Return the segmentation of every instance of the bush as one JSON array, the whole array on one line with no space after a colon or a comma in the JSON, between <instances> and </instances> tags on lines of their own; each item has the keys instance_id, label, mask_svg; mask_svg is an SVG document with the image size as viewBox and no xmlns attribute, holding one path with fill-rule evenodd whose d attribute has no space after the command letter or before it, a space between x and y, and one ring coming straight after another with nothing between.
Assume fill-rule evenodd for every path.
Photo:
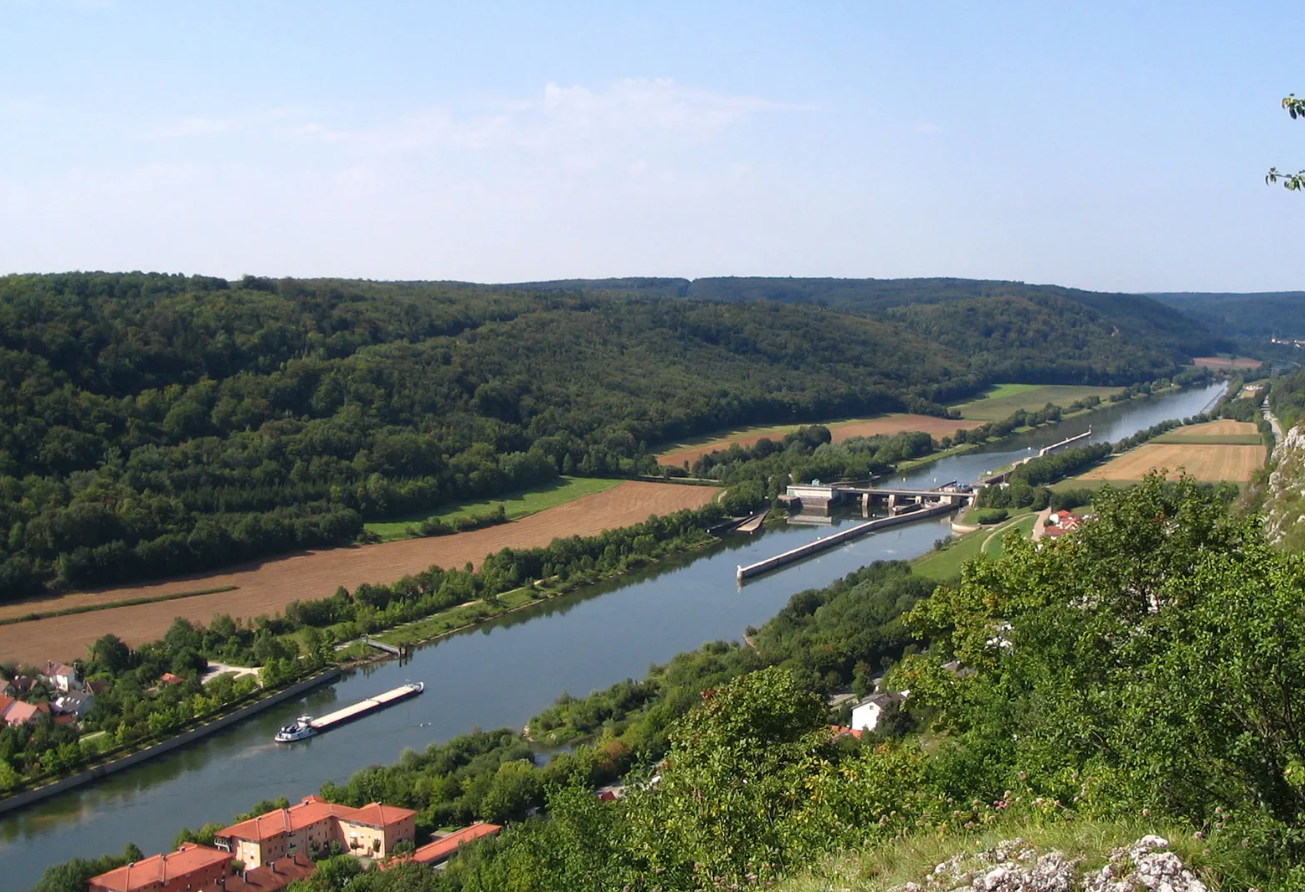
<instances>
[{"instance_id":1,"label":"bush","mask_svg":"<svg viewBox=\"0 0 1305 892\"><path fill-rule=\"evenodd\" d=\"M1006 508L986 508L975 512L974 518L979 524L988 525L998 523L1004 520L1010 515Z\"/></svg>"}]
</instances>

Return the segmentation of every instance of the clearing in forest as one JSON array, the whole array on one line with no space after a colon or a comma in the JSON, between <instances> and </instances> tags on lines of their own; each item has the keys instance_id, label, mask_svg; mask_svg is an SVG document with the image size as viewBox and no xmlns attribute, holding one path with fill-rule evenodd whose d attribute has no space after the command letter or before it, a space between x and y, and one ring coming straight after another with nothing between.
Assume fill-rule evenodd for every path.
<instances>
[{"instance_id":1,"label":"clearing in forest","mask_svg":"<svg viewBox=\"0 0 1305 892\"><path fill-rule=\"evenodd\" d=\"M620 484L620 479L590 478L563 476L537 486L496 498L447 506L434 511L420 512L391 521L364 524L367 530L376 534L386 541L408 538L408 528L417 526L429 519L437 519L452 524L461 519L482 517L492 514L501 505L508 520L515 520L568 502L581 497L610 489Z\"/></svg>"},{"instance_id":2,"label":"clearing in forest","mask_svg":"<svg viewBox=\"0 0 1305 892\"><path fill-rule=\"evenodd\" d=\"M1168 469L1168 479L1177 479L1181 468L1196 480L1204 482L1246 482L1265 464L1266 450L1263 445L1220 445L1164 443L1148 443L1127 452L1080 476L1079 481L1139 482L1150 470Z\"/></svg>"},{"instance_id":3,"label":"clearing in forest","mask_svg":"<svg viewBox=\"0 0 1305 892\"><path fill-rule=\"evenodd\" d=\"M999 384L982 398L954 406L961 411L962 418L982 422L999 421L1007 418L1018 410L1033 411L1042 409L1048 402L1066 408L1073 402L1095 396L1105 403L1111 395L1121 392L1121 388L1071 385L1049 385Z\"/></svg>"},{"instance_id":4,"label":"clearing in forest","mask_svg":"<svg viewBox=\"0 0 1305 892\"><path fill-rule=\"evenodd\" d=\"M30 613L231 585L235 590L150 604L141 604L0 626L0 652L6 661L41 665L48 659L69 660L86 656L86 645L111 631L133 647L162 637L176 616L206 624L218 612L246 618L279 613L290 601L329 597L342 585L351 589L362 583L389 583L436 565L448 568L479 565L486 556L508 547L524 549L548 545L554 538L592 535L646 521L650 514L663 515L708 504L719 494L717 488L627 481L611 489L583 497L512 522L460 534L307 552L247 564L230 570L136 586L0 606L0 618Z\"/></svg>"},{"instance_id":5,"label":"clearing in forest","mask_svg":"<svg viewBox=\"0 0 1305 892\"><path fill-rule=\"evenodd\" d=\"M1262 366L1262 361L1246 357L1216 357L1196 357L1192 362L1198 367L1218 369L1254 369Z\"/></svg>"},{"instance_id":6,"label":"clearing in forest","mask_svg":"<svg viewBox=\"0 0 1305 892\"><path fill-rule=\"evenodd\" d=\"M886 416L830 422L812 422L765 427L758 426L739 428L722 433L677 444L658 456L658 463L667 466L682 467L686 460L691 466L700 456L736 445L750 447L763 438L779 440L803 426L821 424L830 430L833 442L838 443L851 438L919 431L928 433L937 438L954 435L956 431L976 427L981 422L914 414L892 414Z\"/></svg>"}]
</instances>

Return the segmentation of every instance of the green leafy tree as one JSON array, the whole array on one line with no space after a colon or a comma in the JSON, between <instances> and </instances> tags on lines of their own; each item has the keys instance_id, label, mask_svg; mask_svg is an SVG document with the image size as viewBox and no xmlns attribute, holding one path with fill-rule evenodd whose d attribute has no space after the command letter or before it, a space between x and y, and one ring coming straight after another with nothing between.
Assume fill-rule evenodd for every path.
<instances>
[{"instance_id":1,"label":"green leafy tree","mask_svg":"<svg viewBox=\"0 0 1305 892\"><path fill-rule=\"evenodd\" d=\"M1275 167L1271 167L1266 177L1266 184L1275 184L1281 181L1282 185L1290 191L1298 191L1305 187L1305 169L1294 174L1282 173ZM1291 94L1282 100L1282 107L1287 110L1292 120L1305 116L1305 99L1298 98Z\"/></svg>"}]
</instances>

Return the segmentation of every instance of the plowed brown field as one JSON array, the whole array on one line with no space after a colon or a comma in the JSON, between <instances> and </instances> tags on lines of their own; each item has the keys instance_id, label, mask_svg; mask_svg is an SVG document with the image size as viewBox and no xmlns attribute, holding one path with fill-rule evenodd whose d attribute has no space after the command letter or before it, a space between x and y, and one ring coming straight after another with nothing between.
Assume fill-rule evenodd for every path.
<instances>
[{"instance_id":1,"label":"plowed brown field","mask_svg":"<svg viewBox=\"0 0 1305 892\"><path fill-rule=\"evenodd\" d=\"M1169 479L1178 479L1180 467L1197 480L1207 482L1245 482L1265 463L1266 451L1264 446L1240 445L1146 444L1130 451L1082 475L1081 480L1134 481L1142 479L1151 469L1167 468Z\"/></svg>"},{"instance_id":2,"label":"plowed brown field","mask_svg":"<svg viewBox=\"0 0 1305 892\"><path fill-rule=\"evenodd\" d=\"M1231 436L1258 435L1258 429L1255 424L1228 419L1219 419L1212 421L1194 425L1184 426L1171 431L1169 435L1178 438L1197 438L1205 436L1214 436L1227 435Z\"/></svg>"},{"instance_id":3,"label":"plowed brown field","mask_svg":"<svg viewBox=\"0 0 1305 892\"><path fill-rule=\"evenodd\" d=\"M910 431L926 432L937 438L954 435L957 430L975 428L984 422L973 420L949 419L913 414L900 414L878 418L828 425L833 442L838 443L853 437L900 433ZM779 428L771 432L713 441L699 446L689 447L659 456L658 463L669 466L682 466L686 459L691 465L702 455L726 449L736 444L742 447L752 446L760 439L767 436L777 441L785 435ZM797 424L787 430L797 430Z\"/></svg>"},{"instance_id":4,"label":"plowed brown field","mask_svg":"<svg viewBox=\"0 0 1305 892\"><path fill-rule=\"evenodd\" d=\"M1251 369L1258 368L1263 364L1261 361L1245 357L1240 357L1236 359L1231 359L1220 357L1197 357L1192 360L1195 366L1218 369L1241 368L1247 368Z\"/></svg>"},{"instance_id":5,"label":"plowed brown field","mask_svg":"<svg viewBox=\"0 0 1305 892\"><path fill-rule=\"evenodd\" d=\"M162 637L176 616L205 624L217 612L239 617L277 614L289 601L329 597L341 584L351 589L360 583L388 583L435 565L457 569L469 562L478 567L485 557L502 549L541 547L560 537L587 536L645 521L652 514L663 515L708 504L719 492L713 488L629 481L604 492L592 494L513 522L466 533L365 546L314 551L263 561L208 575L187 577L141 586L67 595L59 598L0 607L1 617L233 585L239 587L233 591L0 626L0 660L42 665L46 659L69 660L85 655L85 646L110 631L133 646Z\"/></svg>"}]
</instances>

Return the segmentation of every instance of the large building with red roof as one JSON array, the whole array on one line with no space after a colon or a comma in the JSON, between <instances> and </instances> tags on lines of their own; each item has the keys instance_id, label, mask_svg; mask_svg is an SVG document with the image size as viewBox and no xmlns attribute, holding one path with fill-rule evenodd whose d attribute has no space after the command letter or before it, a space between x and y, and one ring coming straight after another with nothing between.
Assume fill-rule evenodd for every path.
<instances>
[{"instance_id":1,"label":"large building with red roof","mask_svg":"<svg viewBox=\"0 0 1305 892\"><path fill-rule=\"evenodd\" d=\"M411 861L433 868L443 863L456 854L462 846L484 837L497 834L502 828L498 825L480 822L461 829L440 838L416 850L410 855L399 857L381 868Z\"/></svg>"},{"instance_id":2,"label":"large building with red roof","mask_svg":"<svg viewBox=\"0 0 1305 892\"><path fill-rule=\"evenodd\" d=\"M88 892L183 892L202 889L223 889L231 870L232 855L228 852L194 844L186 844L174 852L152 856L91 878L88 882Z\"/></svg>"},{"instance_id":3,"label":"large building with red roof","mask_svg":"<svg viewBox=\"0 0 1305 892\"><path fill-rule=\"evenodd\" d=\"M215 844L230 853L248 868L256 868L280 858L301 854L310 854L337 841L346 852L373 857L388 857L399 842L412 841L415 836L415 811L376 803L360 808L328 803L316 796L309 796L295 806L276 810L223 829L215 836Z\"/></svg>"}]
</instances>

